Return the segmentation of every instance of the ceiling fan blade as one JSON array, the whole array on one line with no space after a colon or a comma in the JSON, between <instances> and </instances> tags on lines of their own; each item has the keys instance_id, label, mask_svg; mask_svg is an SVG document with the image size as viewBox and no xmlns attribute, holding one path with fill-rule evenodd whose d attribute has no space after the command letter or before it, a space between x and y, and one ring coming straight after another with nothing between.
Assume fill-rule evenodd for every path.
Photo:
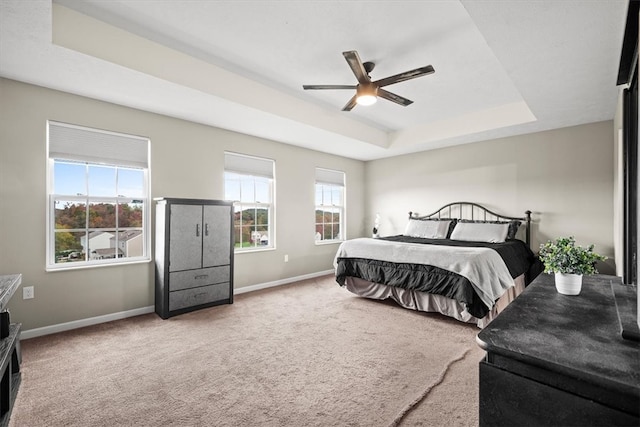
<instances>
[{"instance_id":1,"label":"ceiling fan blade","mask_svg":"<svg viewBox=\"0 0 640 427\"><path fill-rule=\"evenodd\" d=\"M379 87L383 87L389 85L416 78L425 75L431 74L435 72L434 68L430 65L426 66L385 78L372 82Z\"/></svg>"},{"instance_id":2,"label":"ceiling fan blade","mask_svg":"<svg viewBox=\"0 0 640 427\"><path fill-rule=\"evenodd\" d=\"M380 88L378 90L378 96L385 99L396 103L403 106L407 106L413 103L413 101L390 92Z\"/></svg>"},{"instance_id":3,"label":"ceiling fan blade","mask_svg":"<svg viewBox=\"0 0 640 427\"><path fill-rule=\"evenodd\" d=\"M342 53L351 68L359 83L370 83L371 81L357 52L358 51L347 51Z\"/></svg>"},{"instance_id":4,"label":"ceiling fan blade","mask_svg":"<svg viewBox=\"0 0 640 427\"><path fill-rule=\"evenodd\" d=\"M343 108L342 111L350 111L356 106L357 102L356 103L357 95L354 95L349 101Z\"/></svg>"},{"instance_id":5,"label":"ceiling fan blade","mask_svg":"<svg viewBox=\"0 0 640 427\"><path fill-rule=\"evenodd\" d=\"M306 90L321 90L342 89L355 89L358 87L355 85L303 85L303 89Z\"/></svg>"}]
</instances>

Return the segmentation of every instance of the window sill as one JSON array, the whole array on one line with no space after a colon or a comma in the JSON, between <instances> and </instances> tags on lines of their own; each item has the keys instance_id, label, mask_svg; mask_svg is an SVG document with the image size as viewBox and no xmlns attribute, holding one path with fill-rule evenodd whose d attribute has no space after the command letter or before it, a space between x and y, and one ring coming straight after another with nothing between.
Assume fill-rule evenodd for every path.
<instances>
[{"instance_id":1,"label":"window sill","mask_svg":"<svg viewBox=\"0 0 640 427\"><path fill-rule=\"evenodd\" d=\"M127 265L148 263L153 260L150 258L139 258L134 260L114 263L114 262L97 263L77 265L73 265L73 263L68 263L71 265L64 265L60 264L54 265L47 265L44 271L51 272L55 272L77 270L89 269L93 268L112 267L123 266Z\"/></svg>"},{"instance_id":2,"label":"window sill","mask_svg":"<svg viewBox=\"0 0 640 427\"><path fill-rule=\"evenodd\" d=\"M269 247L265 248L248 249L240 250L235 250L234 248L234 255L245 254L257 253L262 252L274 251L277 249L274 247Z\"/></svg>"},{"instance_id":3,"label":"window sill","mask_svg":"<svg viewBox=\"0 0 640 427\"><path fill-rule=\"evenodd\" d=\"M315 245L318 246L330 245L335 244L340 244L346 240L324 240L322 241L315 241Z\"/></svg>"}]
</instances>

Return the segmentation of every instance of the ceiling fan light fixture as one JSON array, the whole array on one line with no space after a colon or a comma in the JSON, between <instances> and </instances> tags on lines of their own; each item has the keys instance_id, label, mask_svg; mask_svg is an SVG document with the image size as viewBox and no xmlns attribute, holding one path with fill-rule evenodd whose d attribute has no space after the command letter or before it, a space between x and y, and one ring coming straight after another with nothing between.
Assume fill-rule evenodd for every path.
<instances>
[{"instance_id":1,"label":"ceiling fan light fixture","mask_svg":"<svg viewBox=\"0 0 640 427\"><path fill-rule=\"evenodd\" d=\"M357 94L356 101L359 105L367 106L376 103L377 99L378 86L371 84L366 85L362 84L359 84L356 90Z\"/></svg>"},{"instance_id":2,"label":"ceiling fan light fixture","mask_svg":"<svg viewBox=\"0 0 640 427\"><path fill-rule=\"evenodd\" d=\"M357 105L371 105L377 102L377 96L405 107L413 103L413 101L388 91L382 88L390 85L434 73L434 68L430 65L401 73L378 80L372 81L369 74L374 68L375 64L372 62L362 62L357 51L344 51L343 55L356 78L359 84L355 85L303 85L303 90L325 90L346 89L351 90L356 89L356 94L351 97L347 103L342 109L342 111L350 111Z\"/></svg>"},{"instance_id":3,"label":"ceiling fan light fixture","mask_svg":"<svg viewBox=\"0 0 640 427\"><path fill-rule=\"evenodd\" d=\"M376 96L370 95L363 95L357 97L356 102L360 105L366 106L373 105L377 100Z\"/></svg>"}]
</instances>

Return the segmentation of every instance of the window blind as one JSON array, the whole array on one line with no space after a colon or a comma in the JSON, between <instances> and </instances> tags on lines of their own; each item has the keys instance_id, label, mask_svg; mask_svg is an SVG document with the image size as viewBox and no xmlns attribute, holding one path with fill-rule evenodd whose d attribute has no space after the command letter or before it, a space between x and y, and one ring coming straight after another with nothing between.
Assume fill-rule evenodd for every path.
<instances>
[{"instance_id":1,"label":"window blind","mask_svg":"<svg viewBox=\"0 0 640 427\"><path fill-rule=\"evenodd\" d=\"M273 179L274 177L274 160L233 153L225 152L225 171L248 175L257 176Z\"/></svg>"},{"instance_id":2,"label":"window blind","mask_svg":"<svg viewBox=\"0 0 640 427\"><path fill-rule=\"evenodd\" d=\"M316 183L331 184L333 185L344 186L344 179L345 175L344 172L327 169L321 168L316 168Z\"/></svg>"},{"instance_id":3,"label":"window blind","mask_svg":"<svg viewBox=\"0 0 640 427\"><path fill-rule=\"evenodd\" d=\"M142 168L148 168L149 160L149 139L145 138L83 127L79 126L50 121L48 121L48 142L49 158L85 162Z\"/></svg>"}]
</instances>

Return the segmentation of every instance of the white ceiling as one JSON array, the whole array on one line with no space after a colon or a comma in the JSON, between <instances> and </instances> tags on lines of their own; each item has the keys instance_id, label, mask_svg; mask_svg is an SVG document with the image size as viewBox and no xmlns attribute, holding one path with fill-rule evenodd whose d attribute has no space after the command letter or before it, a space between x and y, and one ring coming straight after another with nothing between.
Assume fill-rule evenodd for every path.
<instances>
[{"instance_id":1,"label":"white ceiling","mask_svg":"<svg viewBox=\"0 0 640 427\"><path fill-rule=\"evenodd\" d=\"M302 1L55 0L0 0L0 76L291 144L363 160L375 159L430 149L611 119L615 112L618 89L615 85L628 0L546 0ZM356 49L363 60L377 63L370 77L374 80L430 64L436 73L386 87L390 91L415 101L406 108L382 99L370 107L356 106L352 112L340 111L354 93L347 90L325 91L303 91L302 84L353 84L357 83L341 52Z\"/></svg>"}]
</instances>

